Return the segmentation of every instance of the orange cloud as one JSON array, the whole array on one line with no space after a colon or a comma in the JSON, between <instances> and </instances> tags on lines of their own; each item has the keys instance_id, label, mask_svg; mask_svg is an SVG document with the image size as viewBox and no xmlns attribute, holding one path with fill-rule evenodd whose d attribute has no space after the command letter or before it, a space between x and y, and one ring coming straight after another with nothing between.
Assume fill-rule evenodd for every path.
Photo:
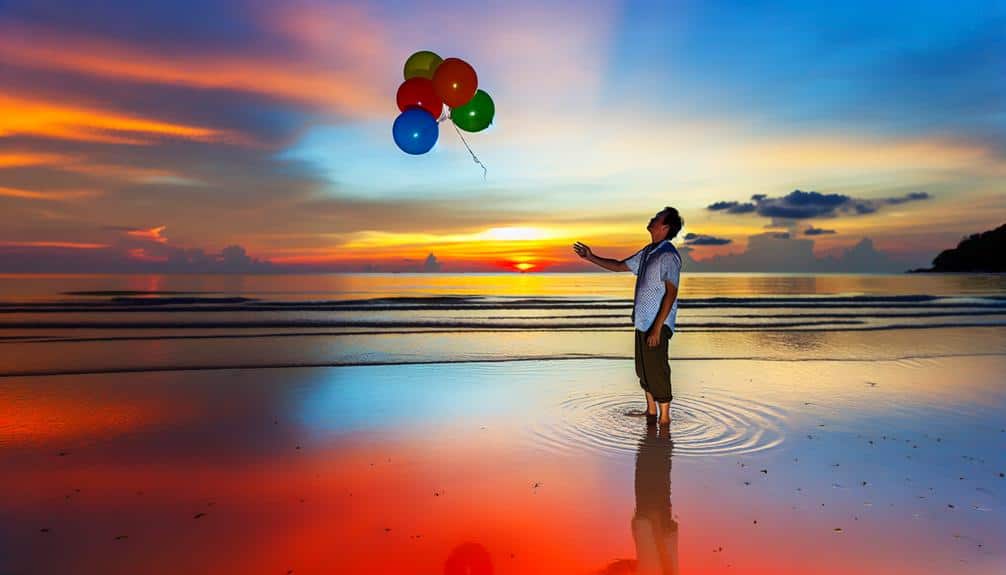
<instances>
[{"instance_id":1,"label":"orange cloud","mask_svg":"<svg viewBox=\"0 0 1006 575\"><path fill-rule=\"evenodd\" d=\"M28 135L70 140L127 144L147 144L164 137L208 141L232 141L241 139L227 132L196 126L141 118L111 111L33 99L29 99L0 95L0 137L12 135Z\"/></svg>"},{"instance_id":2,"label":"orange cloud","mask_svg":"<svg viewBox=\"0 0 1006 575\"><path fill-rule=\"evenodd\" d=\"M46 241L0 241L0 247L60 248L73 249L101 249L110 247L106 244L70 242Z\"/></svg>"},{"instance_id":3,"label":"orange cloud","mask_svg":"<svg viewBox=\"0 0 1006 575\"><path fill-rule=\"evenodd\" d=\"M24 199L54 201L71 200L96 197L103 193L98 190L64 190L42 191L36 191L7 187L0 187L0 197L11 197Z\"/></svg>"},{"instance_id":4,"label":"orange cloud","mask_svg":"<svg viewBox=\"0 0 1006 575\"><path fill-rule=\"evenodd\" d=\"M148 253L142 248L128 249L127 257L134 260L148 262L164 262L168 260L168 258L161 256L156 256Z\"/></svg>"},{"instance_id":5,"label":"orange cloud","mask_svg":"<svg viewBox=\"0 0 1006 575\"><path fill-rule=\"evenodd\" d=\"M316 64L297 59L282 59L267 55L257 56L210 54L150 53L138 46L52 32L41 28L31 28L0 24L0 58L34 68L71 72L112 79L206 89L229 89L271 96L313 104L339 112L379 114L388 112L387 94L377 94L370 77L374 61L361 61L356 68L343 66L333 67L330 60L319 58ZM362 51L343 42L372 42L365 34L345 34L344 24L328 36L330 49L351 53ZM362 48L363 53L371 53L369 48Z\"/></svg>"},{"instance_id":6,"label":"orange cloud","mask_svg":"<svg viewBox=\"0 0 1006 575\"><path fill-rule=\"evenodd\" d=\"M125 233L131 236L145 239L159 243L166 243L168 239L160 234L167 228L164 225L155 227L143 229L130 230Z\"/></svg>"},{"instance_id":7,"label":"orange cloud","mask_svg":"<svg viewBox=\"0 0 1006 575\"><path fill-rule=\"evenodd\" d=\"M55 154L28 152L0 152L0 169L26 167L41 165L52 165L71 160L71 158L67 156Z\"/></svg>"}]
</instances>

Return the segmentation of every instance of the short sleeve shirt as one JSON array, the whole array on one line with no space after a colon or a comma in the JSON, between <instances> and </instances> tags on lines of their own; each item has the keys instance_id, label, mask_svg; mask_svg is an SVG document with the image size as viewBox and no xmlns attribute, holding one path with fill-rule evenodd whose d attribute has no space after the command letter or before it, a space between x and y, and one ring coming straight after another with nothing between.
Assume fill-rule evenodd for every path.
<instances>
[{"instance_id":1,"label":"short sleeve shirt","mask_svg":"<svg viewBox=\"0 0 1006 575\"><path fill-rule=\"evenodd\" d=\"M649 330L658 315L666 288L665 281L669 281L680 288L681 256L669 241L665 240L657 244L647 246L623 261L637 278L634 300L634 324L636 329L643 331ZM676 298L664 323L673 333L678 303Z\"/></svg>"}]
</instances>

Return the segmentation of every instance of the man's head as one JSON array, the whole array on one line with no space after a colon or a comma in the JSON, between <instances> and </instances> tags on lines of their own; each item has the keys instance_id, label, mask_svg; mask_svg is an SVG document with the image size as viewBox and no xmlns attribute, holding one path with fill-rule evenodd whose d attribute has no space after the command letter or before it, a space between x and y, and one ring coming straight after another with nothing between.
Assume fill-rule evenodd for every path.
<instances>
[{"instance_id":1,"label":"man's head","mask_svg":"<svg viewBox=\"0 0 1006 575\"><path fill-rule=\"evenodd\" d=\"M653 217L649 222L647 228L651 235L651 238L654 243L665 239L670 240L676 236L683 226L683 220L676 209L668 206L664 208Z\"/></svg>"}]
</instances>

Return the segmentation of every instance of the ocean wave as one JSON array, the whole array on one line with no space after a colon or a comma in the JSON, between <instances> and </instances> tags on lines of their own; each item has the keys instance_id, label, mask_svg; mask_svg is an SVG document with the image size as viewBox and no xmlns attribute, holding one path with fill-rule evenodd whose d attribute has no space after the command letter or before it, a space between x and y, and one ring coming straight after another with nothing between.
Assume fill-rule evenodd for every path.
<instances>
[{"instance_id":1,"label":"ocean wave","mask_svg":"<svg viewBox=\"0 0 1006 575\"><path fill-rule=\"evenodd\" d=\"M55 335L23 336L8 339L0 338L0 344L68 343L130 341L244 339L302 337L333 337L446 334L513 333L515 329L503 329L487 327L464 329L392 329L370 330L247 333L165 334L117 336L93 336L75 337ZM993 323L954 323L910 324L848 327L796 328L765 327L755 325L744 328L675 328L678 333L761 333L844 332L973 328L997 328L1006 327L1006 322ZM630 325L620 328L573 328L559 329L530 326L519 330L526 333L559 332L602 333L627 333L633 330Z\"/></svg>"},{"instance_id":2,"label":"ocean wave","mask_svg":"<svg viewBox=\"0 0 1006 575\"><path fill-rule=\"evenodd\" d=\"M420 360L358 360L311 362L276 362L216 364L194 364L123 366L100 368L70 368L19 370L0 372L0 378L56 376L70 376L192 371L244 370L253 369L283 369L422 365L479 364L545 361L595 360L632 361L632 356L576 354L471 358L455 358ZM821 357L807 358L788 358L745 356L714 356L674 357L672 361L758 361L791 363L824 362L875 363L967 357L1006 357L1006 353L979 352L973 353L919 354L876 358Z\"/></svg>"},{"instance_id":3,"label":"ocean wave","mask_svg":"<svg viewBox=\"0 0 1006 575\"><path fill-rule=\"evenodd\" d=\"M252 328L433 328L456 329L471 328L476 329L489 327L500 330L521 330L531 327L555 330L578 328L631 328L632 324L627 319L617 322L565 322L543 323L518 323L475 321L417 321L313 320L214 321L199 322L161 321L110 322L102 321L1 322L0 329L21 329L25 330L46 329L217 329ZM677 327L682 328L780 327L799 327L823 325L847 325L864 324L862 320L835 320L826 321L762 322L757 324L722 322L680 322Z\"/></svg>"},{"instance_id":4,"label":"ocean wave","mask_svg":"<svg viewBox=\"0 0 1006 575\"><path fill-rule=\"evenodd\" d=\"M220 298L111 298L104 301L0 302L0 313L121 313L154 311L168 313L243 312L287 311L292 312L372 312L407 311L538 310L587 311L632 309L632 300L589 300L564 298L544 301L540 298L494 301L481 298L397 298L401 300L390 304L387 298L343 301L262 301L251 298L224 297ZM717 298L680 299L678 305L680 309L854 309L893 309L945 310L952 309L979 310L1006 309L1006 298L991 297L973 298L952 298L924 296L878 298L865 296L841 298Z\"/></svg>"}]
</instances>

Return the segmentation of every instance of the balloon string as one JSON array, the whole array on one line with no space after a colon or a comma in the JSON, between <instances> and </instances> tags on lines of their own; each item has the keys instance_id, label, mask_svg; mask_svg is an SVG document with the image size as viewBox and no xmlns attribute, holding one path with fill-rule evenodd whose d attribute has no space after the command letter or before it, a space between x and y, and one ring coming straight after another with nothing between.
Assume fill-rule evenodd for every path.
<instances>
[{"instance_id":1,"label":"balloon string","mask_svg":"<svg viewBox=\"0 0 1006 575\"><path fill-rule=\"evenodd\" d=\"M456 124L452 123L456 132L474 161L477 164L482 167L483 173L483 179L485 180L487 176L487 168L479 159L475 154L461 133Z\"/></svg>"}]
</instances>

